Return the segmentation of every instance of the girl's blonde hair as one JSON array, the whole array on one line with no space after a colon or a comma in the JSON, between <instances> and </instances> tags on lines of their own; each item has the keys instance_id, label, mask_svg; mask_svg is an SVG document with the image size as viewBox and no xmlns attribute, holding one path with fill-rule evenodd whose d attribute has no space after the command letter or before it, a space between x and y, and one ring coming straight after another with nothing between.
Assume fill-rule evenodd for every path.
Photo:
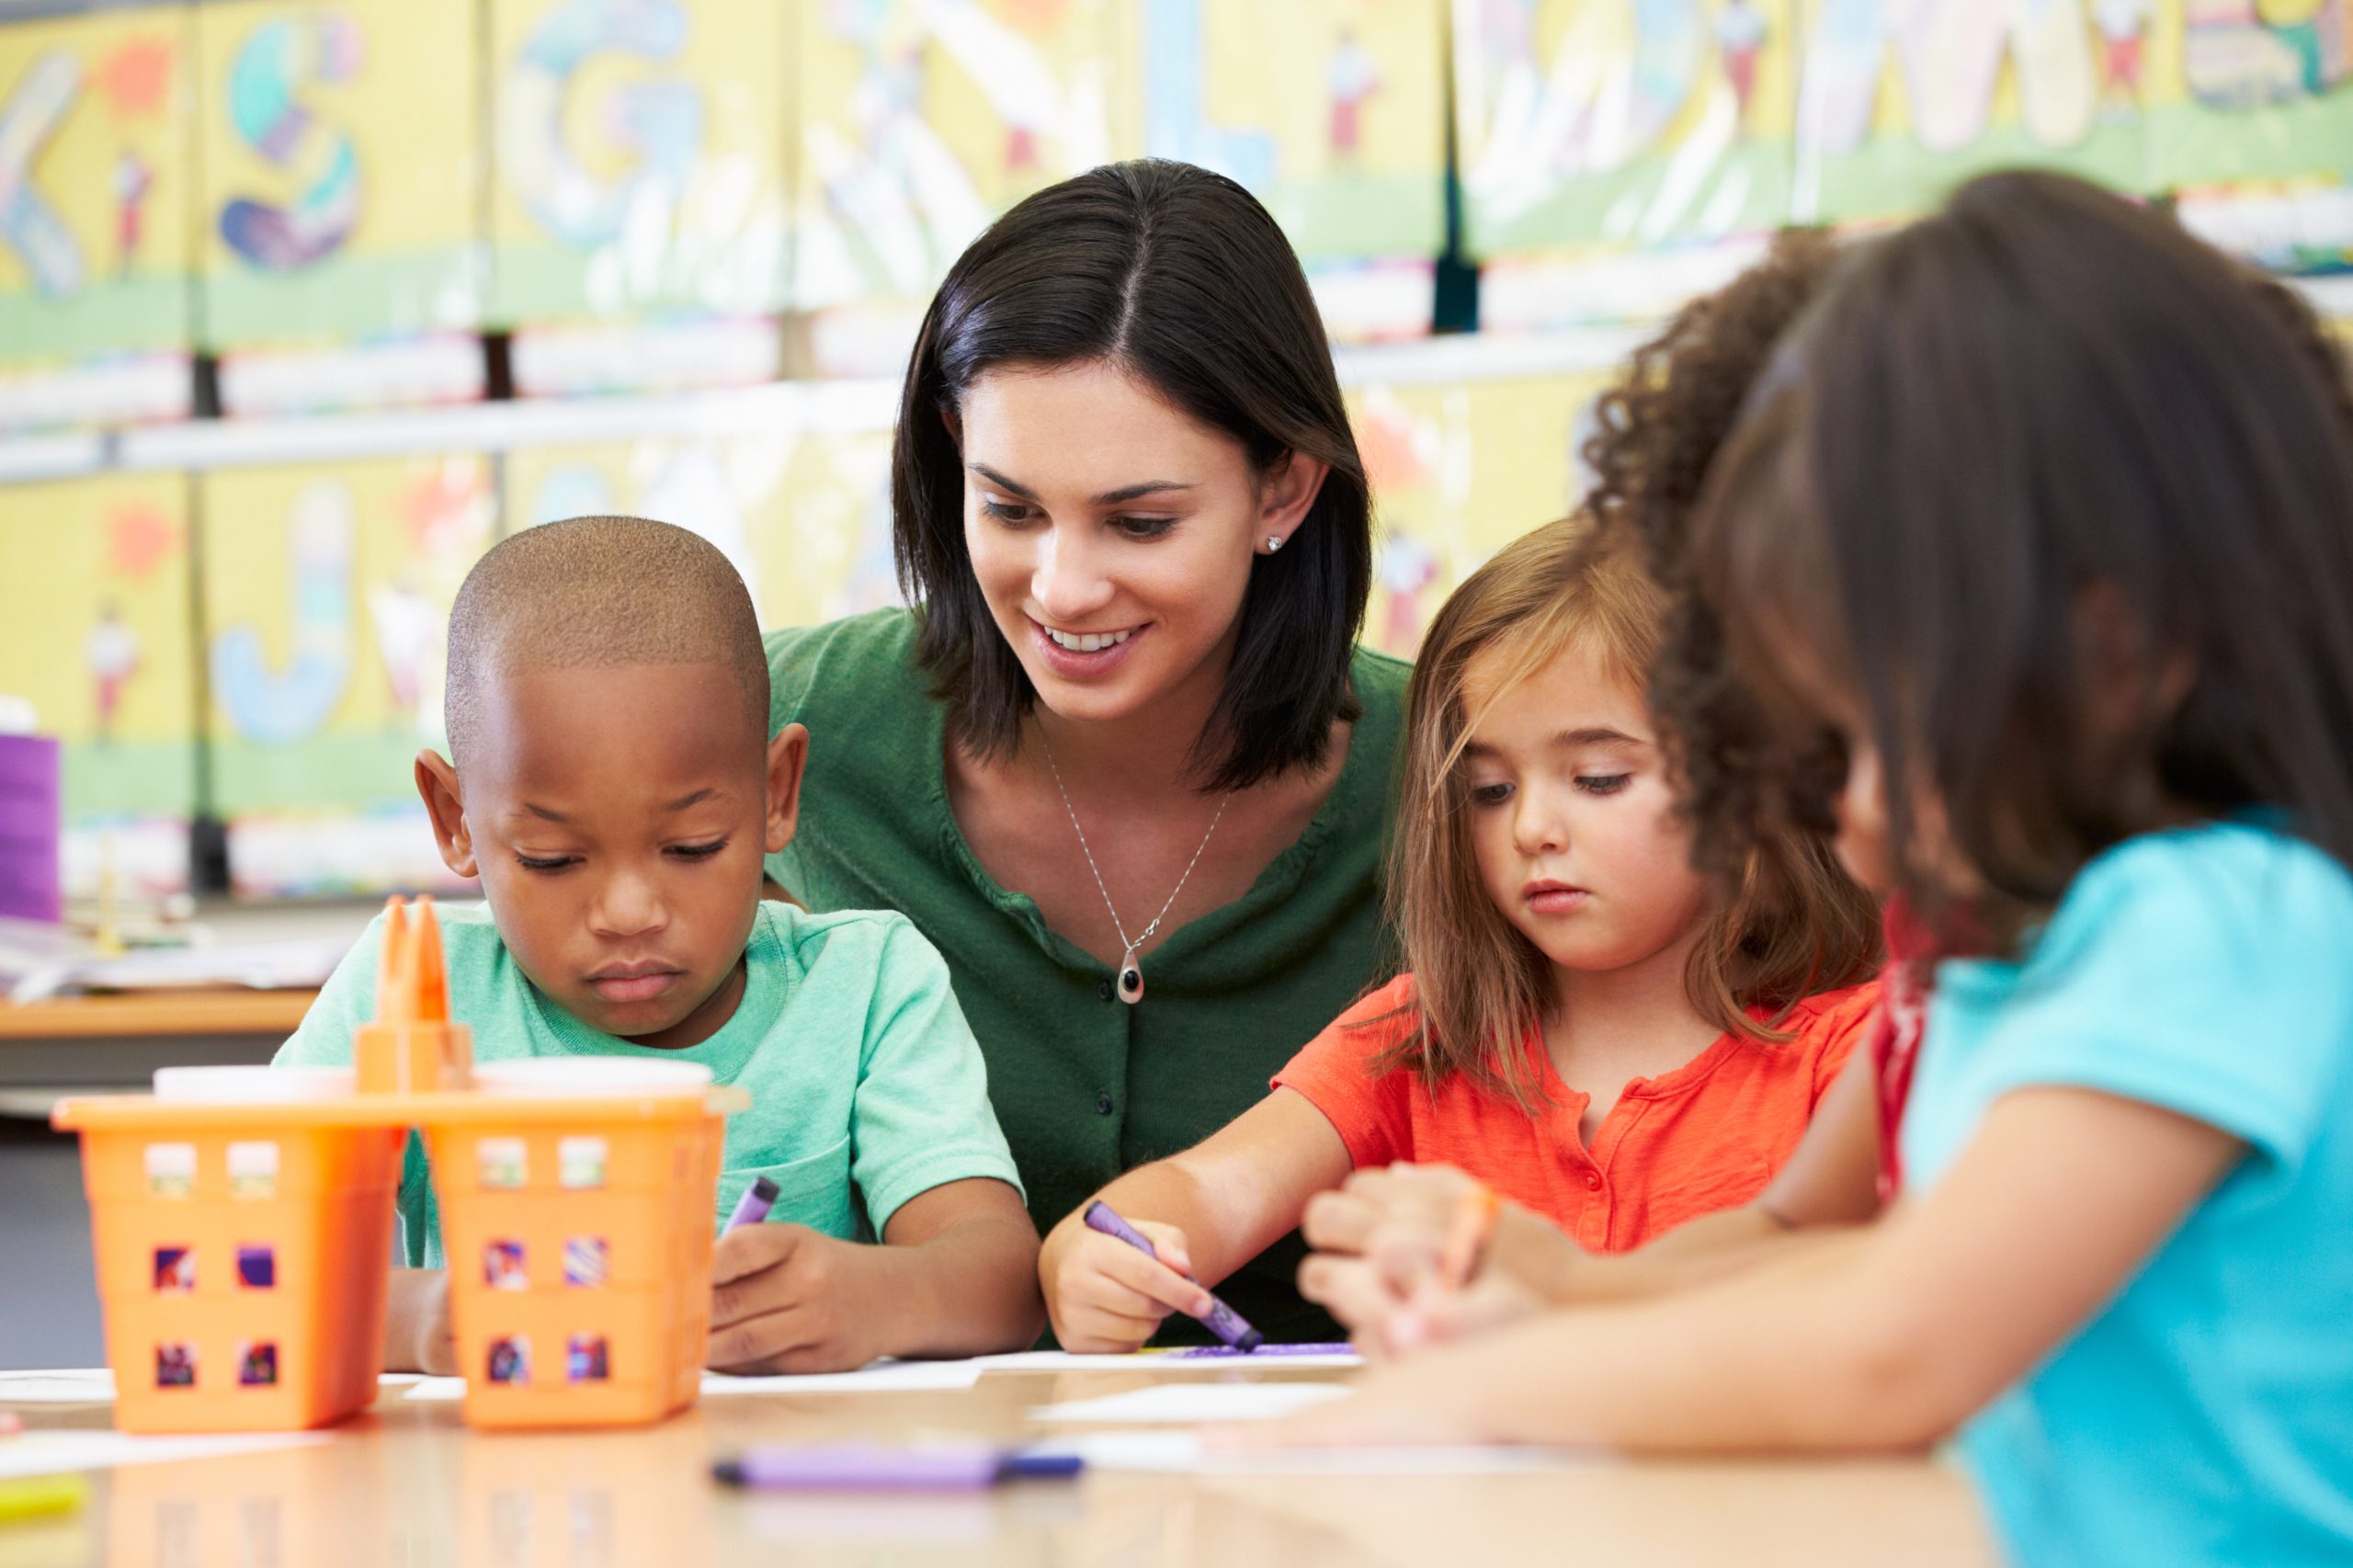
<instances>
[{"instance_id":1,"label":"girl's blonde hair","mask_svg":"<svg viewBox=\"0 0 2353 1568\"><path fill-rule=\"evenodd\" d=\"M1487 897L1471 844L1461 759L1480 715L1468 710L1464 684L1472 663L1492 653L1499 661L1487 703L1581 641L1599 649L1604 665L1639 691L1663 642L1667 604L1623 529L1601 528L1583 514L1547 524L1508 545L1462 583L1433 620L1413 670L1398 820L1388 881L1391 915L1416 986L1412 1031L1375 1064L1376 1072L1409 1067L1433 1086L1455 1072L1527 1106L1543 1097L1519 1043L1540 1024L1553 994L1551 960ZM1721 1028L1771 1041L1790 1038L1777 1027L1805 994L1865 979L1877 959L1877 909L1817 837L1788 831L1759 842L1719 894L1686 976L1693 1007Z\"/></svg>"}]
</instances>

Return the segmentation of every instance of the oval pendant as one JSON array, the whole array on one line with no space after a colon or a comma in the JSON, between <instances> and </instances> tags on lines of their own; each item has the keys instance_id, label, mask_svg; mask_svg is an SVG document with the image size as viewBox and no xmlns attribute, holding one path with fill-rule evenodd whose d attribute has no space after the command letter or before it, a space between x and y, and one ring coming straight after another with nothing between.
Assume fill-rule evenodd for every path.
<instances>
[{"instance_id":1,"label":"oval pendant","mask_svg":"<svg viewBox=\"0 0 2353 1568\"><path fill-rule=\"evenodd\" d=\"M1131 962L1122 968L1118 978L1117 987L1119 995L1123 1002L1132 1005L1141 1001L1144 992L1143 978L1138 966Z\"/></svg>"}]
</instances>

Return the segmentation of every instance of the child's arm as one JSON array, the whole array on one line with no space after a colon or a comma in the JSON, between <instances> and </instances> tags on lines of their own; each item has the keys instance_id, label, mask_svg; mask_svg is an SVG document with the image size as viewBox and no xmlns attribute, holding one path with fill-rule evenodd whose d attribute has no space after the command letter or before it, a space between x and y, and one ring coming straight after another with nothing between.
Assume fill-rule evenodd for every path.
<instances>
[{"instance_id":1,"label":"child's arm","mask_svg":"<svg viewBox=\"0 0 2353 1568\"><path fill-rule=\"evenodd\" d=\"M1436 1297L1426 1290L1469 1176L1447 1166L1400 1165L1358 1171L1341 1190L1319 1194L1307 1205L1302 1233L1318 1254L1302 1267L1302 1292L1330 1310L1372 1352L1396 1352L1493 1328L1551 1305L1637 1299L1682 1290L1779 1256L1803 1230L1863 1222L1877 1214L1878 1132L1873 1066L1867 1052L1857 1052L1824 1093L1797 1150L1764 1192L1750 1204L1696 1219L1635 1251L1614 1255L1589 1254L1544 1219L1508 1202L1503 1206L1476 1286L1462 1292Z\"/></svg>"},{"instance_id":2,"label":"child's arm","mask_svg":"<svg viewBox=\"0 0 2353 1568\"><path fill-rule=\"evenodd\" d=\"M383 1351L383 1370L448 1375L458 1371L448 1296L448 1277L445 1271L395 1267L390 1272Z\"/></svg>"},{"instance_id":3,"label":"child's arm","mask_svg":"<svg viewBox=\"0 0 2353 1568\"><path fill-rule=\"evenodd\" d=\"M844 1242L800 1225L779 1223L741 1226L722 1237L713 1250L714 1290L710 1365L733 1370L803 1372L851 1369L880 1357L961 1357L1027 1347L1043 1324L1036 1285L1037 1233L1016 1189L1000 1180L972 1178L945 1182L905 1201L890 1216L880 1247Z\"/></svg>"},{"instance_id":4,"label":"child's arm","mask_svg":"<svg viewBox=\"0 0 2353 1568\"><path fill-rule=\"evenodd\" d=\"M2245 1145L2219 1128L2142 1102L2082 1088L2033 1086L2003 1096L1940 1187L1878 1225L1824 1237L1787 1261L1657 1301L1565 1310L1375 1373L1356 1398L1308 1414L1254 1440L1296 1443L1495 1440L1604 1445L1651 1451L1751 1448L1841 1449L1912 1448L1940 1437L2026 1372L2116 1293L2244 1153Z\"/></svg>"},{"instance_id":5,"label":"child's arm","mask_svg":"<svg viewBox=\"0 0 2353 1568\"><path fill-rule=\"evenodd\" d=\"M1073 1352L1119 1352L1140 1347L1172 1311L1198 1314L1208 1310L1208 1290L1295 1227L1311 1195L1338 1183L1350 1170L1350 1154L1335 1125L1303 1095L1280 1087L1193 1149L1126 1173L1097 1195L1154 1244L1160 1261L1083 1224L1084 1205L1052 1228L1040 1259L1040 1274L1057 1340Z\"/></svg>"}]
</instances>

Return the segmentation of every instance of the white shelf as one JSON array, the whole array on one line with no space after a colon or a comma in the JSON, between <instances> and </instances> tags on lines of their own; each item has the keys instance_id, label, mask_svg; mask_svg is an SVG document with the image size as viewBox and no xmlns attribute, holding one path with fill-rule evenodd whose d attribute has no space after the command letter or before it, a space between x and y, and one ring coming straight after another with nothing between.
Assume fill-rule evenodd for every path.
<instances>
[{"instance_id":1,"label":"white shelf","mask_svg":"<svg viewBox=\"0 0 2353 1568\"><path fill-rule=\"evenodd\" d=\"M494 452L551 444L660 437L727 437L786 430L824 435L888 429L896 417L899 382L878 379L785 382L736 390L647 396L502 402L374 413L193 421L108 432L29 436L0 440L0 484L78 476L108 472L177 472L461 451ZM1343 387L1446 384L1572 374L1605 369L1621 359L1648 329L1623 327L1521 335L1457 335L1337 350L1334 360Z\"/></svg>"}]
</instances>

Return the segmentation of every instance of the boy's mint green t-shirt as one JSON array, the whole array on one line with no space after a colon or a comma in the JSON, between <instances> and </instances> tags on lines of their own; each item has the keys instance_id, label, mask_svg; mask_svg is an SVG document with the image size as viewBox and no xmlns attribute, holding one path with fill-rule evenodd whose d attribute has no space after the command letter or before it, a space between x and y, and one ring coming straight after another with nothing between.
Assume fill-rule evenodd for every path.
<instances>
[{"instance_id":1,"label":"boy's mint green t-shirt","mask_svg":"<svg viewBox=\"0 0 2353 1568\"><path fill-rule=\"evenodd\" d=\"M1901 1137L1906 1171L1924 1191L1940 1182L2003 1095L2036 1085L2073 1085L2149 1104L2222 1129L2248 1151L2098 1313L1965 1427L1959 1448L2015 1561L2072 1568L2353 1564L2353 874L2311 844L2255 824L2224 823L2130 839L2086 865L2022 959L1941 963Z\"/></svg>"},{"instance_id":2,"label":"boy's mint green t-shirt","mask_svg":"<svg viewBox=\"0 0 2353 1568\"><path fill-rule=\"evenodd\" d=\"M780 1189L770 1220L796 1222L848 1241L876 1237L903 1203L948 1181L986 1176L1019 1188L1018 1176L987 1096L984 1064L936 949L899 914L854 910L814 915L780 903L762 903L746 949L746 988L733 1017L702 1044L674 1051L643 1047L592 1029L539 992L513 961L484 904L438 906L453 1019L470 1027L477 1062L574 1055L633 1056L707 1064L716 1082L746 1090L752 1106L729 1119L712 1223L717 1227L755 1178L767 1176ZM288 1065L349 1062L355 1029L372 1017L382 931L381 915L341 964L275 1062ZM398 1198L405 1258L413 1267L446 1267L423 1141L412 1136Z\"/></svg>"}]
</instances>

